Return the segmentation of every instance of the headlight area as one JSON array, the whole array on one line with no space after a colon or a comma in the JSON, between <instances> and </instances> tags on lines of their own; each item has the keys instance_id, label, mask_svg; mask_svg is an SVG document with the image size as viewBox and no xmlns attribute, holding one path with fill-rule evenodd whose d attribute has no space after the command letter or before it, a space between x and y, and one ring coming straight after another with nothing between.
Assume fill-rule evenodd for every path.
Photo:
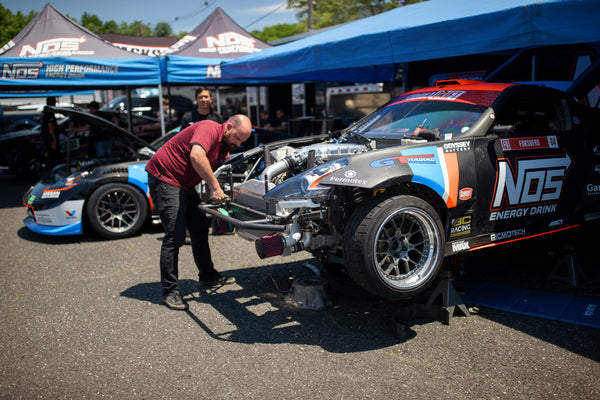
<instances>
[{"instance_id":1,"label":"headlight area","mask_svg":"<svg viewBox=\"0 0 600 400\"><path fill-rule=\"evenodd\" d=\"M321 181L327 176L348 165L349 157L346 157L334 160L315 167L285 181L269 191L264 196L264 200L268 203L276 204L278 209L285 215L289 214L291 211L302 208L319 208L321 202L328 200L333 187L330 187L321 185Z\"/></svg>"},{"instance_id":2,"label":"headlight area","mask_svg":"<svg viewBox=\"0 0 600 400\"><path fill-rule=\"evenodd\" d=\"M82 172L60 179L53 183L39 183L29 189L23 198L22 202L30 211L30 216L35 212L57 207L68 200L72 200L76 197L71 190L77 187L83 182L83 179L89 172Z\"/></svg>"}]
</instances>

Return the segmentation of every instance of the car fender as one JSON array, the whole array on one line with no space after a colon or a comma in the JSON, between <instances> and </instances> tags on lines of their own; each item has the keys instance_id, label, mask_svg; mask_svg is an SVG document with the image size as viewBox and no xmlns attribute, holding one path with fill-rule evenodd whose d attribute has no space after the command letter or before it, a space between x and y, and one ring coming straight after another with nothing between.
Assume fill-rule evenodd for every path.
<instances>
[{"instance_id":1,"label":"car fender","mask_svg":"<svg viewBox=\"0 0 600 400\"><path fill-rule=\"evenodd\" d=\"M347 166L338 170L321 180L322 185L356 187L368 189L375 189L386 188L392 185L404 182L418 183L429 188L439 195L448 208L456 206L458 189L459 175L458 160L455 152L444 153L444 146L440 145L432 145L404 147L395 147L359 154L351 157Z\"/></svg>"}]
</instances>

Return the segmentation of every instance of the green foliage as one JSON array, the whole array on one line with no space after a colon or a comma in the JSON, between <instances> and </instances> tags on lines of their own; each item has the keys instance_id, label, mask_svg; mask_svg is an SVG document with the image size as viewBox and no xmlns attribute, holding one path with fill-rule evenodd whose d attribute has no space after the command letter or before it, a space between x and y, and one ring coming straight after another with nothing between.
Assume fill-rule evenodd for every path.
<instances>
[{"instance_id":1,"label":"green foliage","mask_svg":"<svg viewBox=\"0 0 600 400\"><path fill-rule=\"evenodd\" d=\"M398 7L397 0L312 0L313 9L312 14L312 29L319 29L364 18L382 13ZM299 10L297 17L303 24L307 24L309 13L308 4L308 0L287 0L288 8ZM406 0L406 4L417 3L424 0Z\"/></svg>"},{"instance_id":2,"label":"green foliage","mask_svg":"<svg viewBox=\"0 0 600 400\"><path fill-rule=\"evenodd\" d=\"M8 10L0 2L0 47L3 46L15 37L37 14L36 12L32 10L26 15L25 15L19 11L15 14Z\"/></svg>"},{"instance_id":3,"label":"green foliage","mask_svg":"<svg viewBox=\"0 0 600 400\"><path fill-rule=\"evenodd\" d=\"M252 35L264 42L268 42L282 38L287 37L306 32L307 31L306 24L299 23L297 24L279 24L267 27L266 27L261 31L255 30L251 32Z\"/></svg>"},{"instance_id":4,"label":"green foliage","mask_svg":"<svg viewBox=\"0 0 600 400\"><path fill-rule=\"evenodd\" d=\"M164 37L173 36L173 32L171 26L166 22L158 22L154 28L153 31L153 36L160 37Z\"/></svg>"}]
</instances>

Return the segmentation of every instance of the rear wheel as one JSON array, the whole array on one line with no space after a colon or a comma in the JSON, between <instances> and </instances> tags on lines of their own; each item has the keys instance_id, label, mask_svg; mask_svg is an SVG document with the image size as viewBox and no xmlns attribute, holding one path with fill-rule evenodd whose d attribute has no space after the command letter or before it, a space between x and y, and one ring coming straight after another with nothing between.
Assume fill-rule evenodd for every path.
<instances>
[{"instance_id":1,"label":"rear wheel","mask_svg":"<svg viewBox=\"0 0 600 400\"><path fill-rule=\"evenodd\" d=\"M8 164L9 171L19 178L26 179L32 179L39 173L42 167L42 155L37 149L27 146L15 148L10 154Z\"/></svg>"},{"instance_id":2,"label":"rear wheel","mask_svg":"<svg viewBox=\"0 0 600 400\"><path fill-rule=\"evenodd\" d=\"M148 207L145 199L142 193L131 185L120 183L113 183L101 186L95 190L87 201L86 210L87 220L90 226L96 233L105 238L114 239L129 237L135 235L142 227L147 219Z\"/></svg>"},{"instance_id":3,"label":"rear wheel","mask_svg":"<svg viewBox=\"0 0 600 400\"><path fill-rule=\"evenodd\" d=\"M443 227L436 211L426 202L417 197L402 195L383 199L375 198L361 205L351 217L348 223L344 239L344 258L348 271L354 280L370 292L389 299L400 299L415 296L425 290L438 273L442 265L444 249Z\"/></svg>"}]
</instances>

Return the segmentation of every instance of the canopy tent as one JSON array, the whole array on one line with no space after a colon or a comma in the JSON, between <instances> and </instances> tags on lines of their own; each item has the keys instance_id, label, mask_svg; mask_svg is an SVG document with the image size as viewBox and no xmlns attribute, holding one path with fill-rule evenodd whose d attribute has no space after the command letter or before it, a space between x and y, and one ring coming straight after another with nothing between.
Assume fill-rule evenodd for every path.
<instances>
[{"instance_id":1,"label":"canopy tent","mask_svg":"<svg viewBox=\"0 0 600 400\"><path fill-rule=\"evenodd\" d=\"M136 54L144 55L154 57L158 57L166 53L177 41L177 37L173 36L162 37L154 36L143 36L125 35L109 33L97 35L102 39L112 44L112 45Z\"/></svg>"},{"instance_id":2,"label":"canopy tent","mask_svg":"<svg viewBox=\"0 0 600 400\"><path fill-rule=\"evenodd\" d=\"M217 79L219 83L226 83L220 79L220 66L222 62L258 52L271 46L252 36L229 17L221 8L217 7L208 17L189 34L173 45L162 60L163 70L163 82L174 84L204 83ZM246 81L243 79L237 79L235 81Z\"/></svg>"},{"instance_id":3,"label":"canopy tent","mask_svg":"<svg viewBox=\"0 0 600 400\"><path fill-rule=\"evenodd\" d=\"M157 85L161 83L159 59L136 54L114 47L47 4L41 12L13 39L0 49L1 68L0 73L0 90L57 89L86 88L93 89L111 87L135 87Z\"/></svg>"},{"instance_id":4,"label":"canopy tent","mask_svg":"<svg viewBox=\"0 0 600 400\"><path fill-rule=\"evenodd\" d=\"M531 46L593 42L600 41L600 2L593 0L431 0L394 9L378 15L353 22L303 39L224 63L221 67L222 80L249 79L288 82L324 81L345 82L382 82L394 80L399 65L408 62L476 54L483 54Z\"/></svg>"}]
</instances>

